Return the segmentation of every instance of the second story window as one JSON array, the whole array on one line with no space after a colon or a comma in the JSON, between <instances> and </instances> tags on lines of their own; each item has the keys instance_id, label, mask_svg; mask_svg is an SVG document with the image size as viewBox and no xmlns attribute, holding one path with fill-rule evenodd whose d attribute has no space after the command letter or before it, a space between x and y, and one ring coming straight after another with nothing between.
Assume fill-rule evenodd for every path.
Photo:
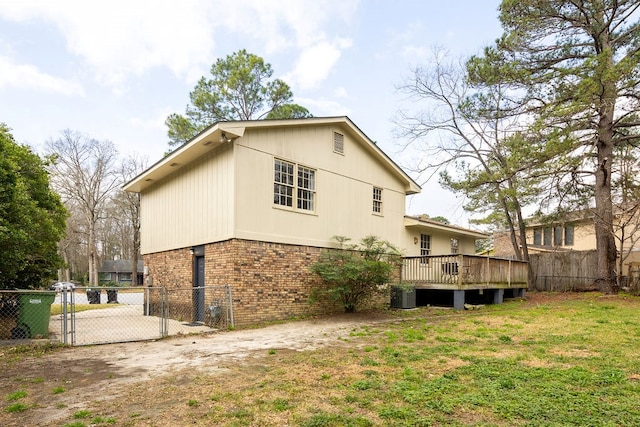
<instances>
[{"instance_id":1,"label":"second story window","mask_svg":"<svg viewBox=\"0 0 640 427\"><path fill-rule=\"evenodd\" d=\"M373 188L373 212L378 214L382 214L382 188L374 187Z\"/></svg>"},{"instance_id":2,"label":"second story window","mask_svg":"<svg viewBox=\"0 0 640 427\"><path fill-rule=\"evenodd\" d=\"M557 225L533 228L533 245L552 246L574 246L574 224L565 224L563 225Z\"/></svg>"},{"instance_id":3,"label":"second story window","mask_svg":"<svg viewBox=\"0 0 640 427\"><path fill-rule=\"evenodd\" d=\"M293 207L293 196L294 182L293 178L294 174L294 164L276 159L274 165L274 204L284 206Z\"/></svg>"},{"instance_id":4,"label":"second story window","mask_svg":"<svg viewBox=\"0 0 640 427\"><path fill-rule=\"evenodd\" d=\"M564 240L565 245L569 246L573 246L574 244L574 225L570 224L566 224L564 227L565 241Z\"/></svg>"},{"instance_id":5,"label":"second story window","mask_svg":"<svg viewBox=\"0 0 640 427\"><path fill-rule=\"evenodd\" d=\"M298 209L313 211L314 210L315 192L315 171L309 168L298 166L298 179L297 202Z\"/></svg>"},{"instance_id":6,"label":"second story window","mask_svg":"<svg viewBox=\"0 0 640 427\"><path fill-rule=\"evenodd\" d=\"M274 159L274 204L280 206L289 207L307 211L314 211L315 207L315 170L286 161Z\"/></svg>"},{"instance_id":7,"label":"second story window","mask_svg":"<svg viewBox=\"0 0 640 427\"><path fill-rule=\"evenodd\" d=\"M535 228L534 231L533 244L536 245L542 245L542 229L540 228Z\"/></svg>"}]
</instances>

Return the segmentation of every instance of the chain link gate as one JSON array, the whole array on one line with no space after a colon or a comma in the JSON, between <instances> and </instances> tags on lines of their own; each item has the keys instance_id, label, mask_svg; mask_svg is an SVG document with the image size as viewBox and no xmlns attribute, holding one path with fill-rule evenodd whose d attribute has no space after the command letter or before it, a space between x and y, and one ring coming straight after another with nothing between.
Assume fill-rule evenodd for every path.
<instances>
[{"instance_id":1,"label":"chain link gate","mask_svg":"<svg viewBox=\"0 0 640 427\"><path fill-rule=\"evenodd\" d=\"M0 291L0 340L49 338L72 346L158 339L172 335L183 335L227 329L234 326L231 285L197 288L204 296L205 304L200 307L195 304L193 298L194 288L132 287L71 288L58 291Z\"/></svg>"}]
</instances>

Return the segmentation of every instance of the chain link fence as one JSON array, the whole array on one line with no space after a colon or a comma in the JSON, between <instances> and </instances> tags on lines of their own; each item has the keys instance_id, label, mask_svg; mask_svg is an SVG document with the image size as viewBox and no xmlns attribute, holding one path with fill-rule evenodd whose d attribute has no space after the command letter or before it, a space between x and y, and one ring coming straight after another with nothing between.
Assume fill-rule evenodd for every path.
<instances>
[{"instance_id":1,"label":"chain link fence","mask_svg":"<svg viewBox=\"0 0 640 427\"><path fill-rule=\"evenodd\" d=\"M82 345L149 340L175 335L210 332L233 327L233 312L230 286L170 289L157 287L77 288L58 291L0 291L0 340L33 339L48 339L71 345Z\"/></svg>"}]
</instances>

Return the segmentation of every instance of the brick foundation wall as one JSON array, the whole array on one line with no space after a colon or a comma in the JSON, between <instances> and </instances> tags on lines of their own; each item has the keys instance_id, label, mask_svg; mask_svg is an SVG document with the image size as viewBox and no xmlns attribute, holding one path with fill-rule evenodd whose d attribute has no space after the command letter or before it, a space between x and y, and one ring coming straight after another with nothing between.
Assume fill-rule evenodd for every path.
<instances>
[{"instance_id":1,"label":"brick foundation wall","mask_svg":"<svg viewBox=\"0 0 640 427\"><path fill-rule=\"evenodd\" d=\"M234 239L205 245L205 286L216 286L231 285L232 290L235 325L239 326L320 314L339 313L345 311L340 303L322 299L310 305L308 301L313 289L322 286L320 279L309 271L309 266L319 258L321 248L313 247ZM191 306L191 293L187 291L192 287L193 267L193 256L188 248L144 255L144 261L149 271L148 282L154 286L162 286L171 289L183 289L187 292L170 293L169 295L183 295L169 302L170 306ZM382 296L375 299L374 304L380 306L389 302L389 297Z\"/></svg>"}]
</instances>

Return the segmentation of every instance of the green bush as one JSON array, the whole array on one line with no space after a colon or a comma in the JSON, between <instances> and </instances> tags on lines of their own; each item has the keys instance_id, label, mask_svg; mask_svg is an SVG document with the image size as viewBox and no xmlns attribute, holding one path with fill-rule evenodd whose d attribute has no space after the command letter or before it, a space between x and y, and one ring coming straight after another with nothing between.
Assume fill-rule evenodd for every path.
<instances>
[{"instance_id":1,"label":"green bush","mask_svg":"<svg viewBox=\"0 0 640 427\"><path fill-rule=\"evenodd\" d=\"M343 236L335 236L332 238L340 244L339 249L328 249L322 251L318 261L311 266L311 271L320 276L326 287L322 289L318 289L314 298L320 293L326 294L335 301L341 301L346 312L355 312L357 307L377 294L388 292L386 284L390 282L391 276L393 271L401 260L399 251L389 242L380 240L375 236L368 236L362 239L360 244L346 244L350 239Z\"/></svg>"}]
</instances>

